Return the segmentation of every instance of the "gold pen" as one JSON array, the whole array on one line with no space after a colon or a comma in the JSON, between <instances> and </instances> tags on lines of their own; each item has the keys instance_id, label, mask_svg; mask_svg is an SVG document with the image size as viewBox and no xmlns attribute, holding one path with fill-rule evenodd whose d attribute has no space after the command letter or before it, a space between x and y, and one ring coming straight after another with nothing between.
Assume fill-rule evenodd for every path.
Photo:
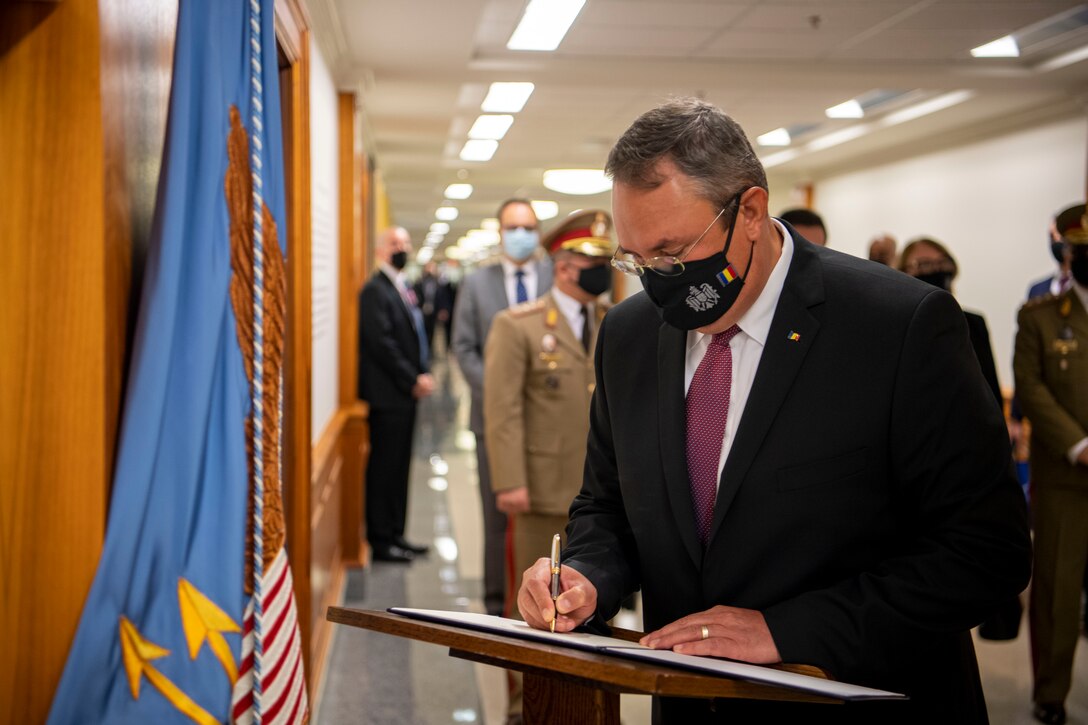
<instances>
[{"instance_id":1,"label":"gold pen","mask_svg":"<svg viewBox=\"0 0 1088 725\"><path fill-rule=\"evenodd\" d=\"M556 604L557 599L560 593L560 536L558 533L553 536L550 559L551 569L551 595L553 602L553 617L551 621L551 632L555 632L555 623L558 616L558 612Z\"/></svg>"}]
</instances>

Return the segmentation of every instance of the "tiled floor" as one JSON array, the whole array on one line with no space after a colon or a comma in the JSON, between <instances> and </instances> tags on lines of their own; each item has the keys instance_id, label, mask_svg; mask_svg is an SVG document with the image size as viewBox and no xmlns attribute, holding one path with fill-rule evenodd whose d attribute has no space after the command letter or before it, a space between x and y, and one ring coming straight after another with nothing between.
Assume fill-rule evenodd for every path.
<instances>
[{"instance_id":1,"label":"tiled floor","mask_svg":"<svg viewBox=\"0 0 1088 725\"><path fill-rule=\"evenodd\" d=\"M472 435L465 430L467 410L465 386L455 367L440 359L435 365L440 391L421 405L412 465L408 538L432 545L431 555L410 565L379 564L349 574L344 595L344 605L375 610L397 605L481 611L480 515ZM505 687L502 671L448 656L444 648L338 626L321 695L316 699L316 725L345 725L349 723L435 725L442 723L503 723ZM1025 624L1018 639L1004 644L976 640L991 721L995 725L1027 725L1034 722L1030 713L1030 659ZM1073 690L1067 704L1071 724L1088 725L1088 640L1080 640ZM649 723L648 698L623 697L622 718L627 725ZM624 625L638 628L637 620Z\"/></svg>"}]
</instances>

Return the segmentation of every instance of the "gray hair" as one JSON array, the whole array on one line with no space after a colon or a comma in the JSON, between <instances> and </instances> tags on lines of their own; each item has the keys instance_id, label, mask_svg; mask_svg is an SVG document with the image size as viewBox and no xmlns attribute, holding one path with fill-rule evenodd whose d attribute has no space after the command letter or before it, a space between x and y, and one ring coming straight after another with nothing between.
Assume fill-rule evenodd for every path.
<instances>
[{"instance_id":1,"label":"gray hair","mask_svg":"<svg viewBox=\"0 0 1088 725\"><path fill-rule=\"evenodd\" d=\"M696 98L678 98L665 103L643 114L624 132L609 154L605 170L615 181L639 188L654 189L664 181L656 171L657 162L667 157L695 183L701 196L719 207L725 206L735 195L750 187L768 188L764 168L755 154L742 128L730 117L716 107Z\"/></svg>"}]
</instances>

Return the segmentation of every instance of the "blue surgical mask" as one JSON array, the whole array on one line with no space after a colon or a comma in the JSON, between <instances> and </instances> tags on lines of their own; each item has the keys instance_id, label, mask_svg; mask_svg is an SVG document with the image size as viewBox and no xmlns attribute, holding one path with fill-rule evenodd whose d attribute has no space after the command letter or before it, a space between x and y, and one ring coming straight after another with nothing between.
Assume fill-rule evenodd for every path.
<instances>
[{"instance_id":1,"label":"blue surgical mask","mask_svg":"<svg viewBox=\"0 0 1088 725\"><path fill-rule=\"evenodd\" d=\"M539 244L539 231L519 227L514 229L503 230L502 237L504 251L509 257L519 262L528 259L536 249Z\"/></svg>"}]
</instances>

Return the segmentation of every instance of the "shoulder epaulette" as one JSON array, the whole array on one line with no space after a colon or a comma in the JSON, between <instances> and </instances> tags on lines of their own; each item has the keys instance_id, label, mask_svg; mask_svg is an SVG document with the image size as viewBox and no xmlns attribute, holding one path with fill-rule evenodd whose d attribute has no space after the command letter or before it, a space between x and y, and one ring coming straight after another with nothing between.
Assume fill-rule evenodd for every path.
<instances>
[{"instance_id":1,"label":"shoulder epaulette","mask_svg":"<svg viewBox=\"0 0 1088 725\"><path fill-rule=\"evenodd\" d=\"M1047 294L1029 299L1022 305L1022 309L1031 309L1047 305L1055 304L1062 299L1062 295Z\"/></svg>"},{"instance_id":2,"label":"shoulder epaulette","mask_svg":"<svg viewBox=\"0 0 1088 725\"><path fill-rule=\"evenodd\" d=\"M537 299L512 306L509 310L512 317L519 318L534 313L539 312L545 309L547 303L542 299Z\"/></svg>"}]
</instances>

